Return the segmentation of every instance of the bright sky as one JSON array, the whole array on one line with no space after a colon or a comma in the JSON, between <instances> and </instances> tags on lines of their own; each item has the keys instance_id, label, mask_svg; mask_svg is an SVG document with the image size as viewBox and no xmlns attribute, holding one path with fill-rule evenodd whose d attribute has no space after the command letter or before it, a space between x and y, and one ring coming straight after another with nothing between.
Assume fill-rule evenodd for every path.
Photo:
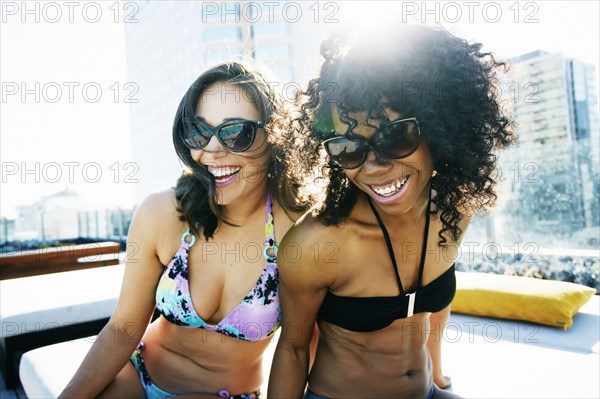
<instances>
[{"instance_id":1,"label":"bright sky","mask_svg":"<svg viewBox=\"0 0 600 399\"><path fill-rule=\"evenodd\" d=\"M3 1L1 5L2 14L0 68L2 87L0 118L1 145L0 156L2 166L1 215L14 218L14 206L34 203L43 195L49 195L68 188L77 191L93 206L126 205L133 201L132 183L124 184L124 177L129 171L124 164L131 160L129 122L127 105L124 101L126 78L125 53L122 24L114 22L108 8L111 3L103 5L103 17L95 24L82 19L83 2L73 9L73 23L69 23L69 9L61 2L56 2L60 7L62 17L55 23L50 22L58 16L55 8L44 8L45 2L15 2ZM85 9L90 21L96 18L93 7ZM23 3L34 13L25 14Z\"/></svg>"},{"instance_id":2,"label":"bright sky","mask_svg":"<svg viewBox=\"0 0 600 399\"><path fill-rule=\"evenodd\" d=\"M504 57L512 57L539 49L551 52L561 52L598 66L599 58L600 19L599 1L512 1L383 1L367 2L362 1L341 3L340 15L347 11L349 18L340 18L359 28L363 20L375 21L362 26L366 29L383 20L395 21L399 24L404 23L423 23L431 25L440 24L459 36L471 41L476 41L484 44L484 48Z\"/></svg>"},{"instance_id":3,"label":"bright sky","mask_svg":"<svg viewBox=\"0 0 600 399\"><path fill-rule=\"evenodd\" d=\"M68 187L82 194L91 206L132 205L136 169L144 165L132 165L127 98L143 101L127 81L122 20L126 17L128 2L40 2L2 1L1 7L0 50L0 79L2 84L0 108L0 161L1 165L0 216L16 217L14 206L34 203L42 195L49 195ZM506 58L538 49L564 53L595 65L598 73L600 27L598 19L599 1L568 2L564 1L432 2L376 2L356 1L325 8L330 2L321 3L321 19L327 15L358 28L372 26L386 18L393 18L398 24L414 22L432 24L441 23L457 35L483 43L486 48ZM98 8L102 14L97 17Z\"/></svg>"}]
</instances>

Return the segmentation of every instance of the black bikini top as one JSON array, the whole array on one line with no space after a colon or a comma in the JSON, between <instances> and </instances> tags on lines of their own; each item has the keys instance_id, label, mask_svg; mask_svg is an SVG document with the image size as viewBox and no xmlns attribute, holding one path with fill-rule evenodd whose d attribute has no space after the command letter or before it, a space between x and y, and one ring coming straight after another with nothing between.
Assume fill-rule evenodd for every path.
<instances>
[{"instance_id":1,"label":"black bikini top","mask_svg":"<svg viewBox=\"0 0 600 399\"><path fill-rule=\"evenodd\" d=\"M454 264L445 272L433 281L423 287L421 286L425 260L430 217L427 211L423 245L416 291L409 293L405 293L401 281L393 249L389 235L375 208L369 199L369 204L375 215L383 233L395 273L400 295L396 296L361 297L346 297L338 296L328 291L319 311L319 318L331 324L356 332L370 332L382 329L388 326L396 320L409 317L416 313L440 311L449 305L452 301L456 291L456 279L454 271Z\"/></svg>"}]
</instances>

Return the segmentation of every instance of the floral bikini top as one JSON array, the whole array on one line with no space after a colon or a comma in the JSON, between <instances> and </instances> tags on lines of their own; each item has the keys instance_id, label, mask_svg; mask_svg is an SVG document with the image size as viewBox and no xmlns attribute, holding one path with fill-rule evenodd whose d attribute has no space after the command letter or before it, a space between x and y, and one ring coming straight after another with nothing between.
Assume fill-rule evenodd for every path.
<instances>
[{"instance_id":1,"label":"floral bikini top","mask_svg":"<svg viewBox=\"0 0 600 399\"><path fill-rule=\"evenodd\" d=\"M197 239L190 230L184 233L181 240L181 245L173 258L166 267L159 281L156 292L156 300L157 308L165 319L176 325L192 328L203 328L207 330L214 331L246 341L258 341L270 337L280 324L281 316L278 294L279 276L276 262L277 248L274 238L273 196L269 193L267 198L265 222L265 242L263 254L266 260L266 264L259 278L239 304L217 324L213 325L206 322L200 317L193 305L190 293L188 267L188 252Z\"/></svg>"}]
</instances>

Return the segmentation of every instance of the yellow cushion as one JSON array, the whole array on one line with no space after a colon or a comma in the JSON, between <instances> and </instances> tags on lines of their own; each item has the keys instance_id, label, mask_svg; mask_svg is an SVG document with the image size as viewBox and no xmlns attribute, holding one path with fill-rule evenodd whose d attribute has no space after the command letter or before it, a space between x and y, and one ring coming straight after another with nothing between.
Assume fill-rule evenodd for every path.
<instances>
[{"instance_id":1,"label":"yellow cushion","mask_svg":"<svg viewBox=\"0 0 600 399\"><path fill-rule=\"evenodd\" d=\"M573 317L579 310L596 292L593 288L573 283L524 277L472 272L456 272L457 278L457 292L452 304L453 312L515 320L521 320L569 329L573 322Z\"/></svg>"}]
</instances>

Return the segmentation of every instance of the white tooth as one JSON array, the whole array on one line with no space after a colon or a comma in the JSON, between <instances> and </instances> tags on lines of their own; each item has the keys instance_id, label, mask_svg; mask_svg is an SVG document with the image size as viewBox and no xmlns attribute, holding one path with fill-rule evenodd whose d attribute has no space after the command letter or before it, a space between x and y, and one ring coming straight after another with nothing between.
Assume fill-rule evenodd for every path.
<instances>
[{"instance_id":1,"label":"white tooth","mask_svg":"<svg viewBox=\"0 0 600 399\"><path fill-rule=\"evenodd\" d=\"M408 179L408 175L404 179L396 181L387 186L383 187L376 187L378 188L373 187L373 190L378 194L384 196L388 196L395 192L396 192L405 184Z\"/></svg>"},{"instance_id":2,"label":"white tooth","mask_svg":"<svg viewBox=\"0 0 600 399\"><path fill-rule=\"evenodd\" d=\"M241 168L216 168L214 169L209 169L209 172L215 176L215 177L219 177L229 175L237 172Z\"/></svg>"}]
</instances>

